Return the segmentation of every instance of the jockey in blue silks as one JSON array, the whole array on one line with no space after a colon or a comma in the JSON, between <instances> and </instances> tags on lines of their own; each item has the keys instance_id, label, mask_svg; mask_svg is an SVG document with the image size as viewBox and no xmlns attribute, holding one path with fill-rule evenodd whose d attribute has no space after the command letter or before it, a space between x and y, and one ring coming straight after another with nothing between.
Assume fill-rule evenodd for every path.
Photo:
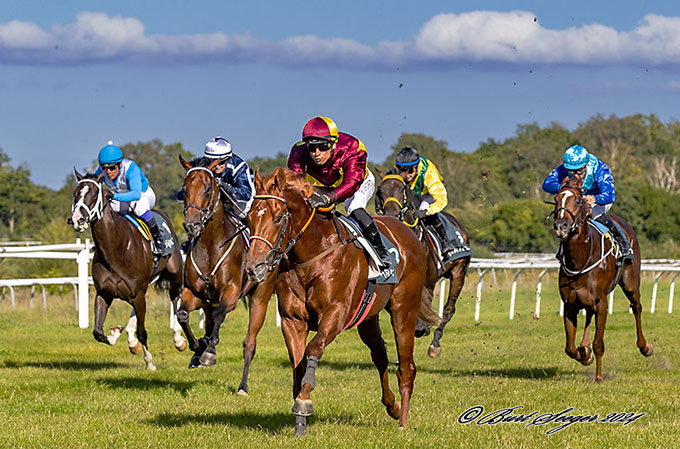
<instances>
[{"instance_id":1,"label":"jockey in blue silks","mask_svg":"<svg viewBox=\"0 0 680 449\"><path fill-rule=\"evenodd\" d=\"M104 173L103 182L114 192L111 204L112 209L117 212L127 212L131 210L146 223L153 237L153 243L152 250L155 255L161 255L166 248L157 223L150 210L154 207L156 200L155 194L142 170L134 161L124 158L122 150L110 141L100 151L98 155L99 166L94 174L99 175Z\"/></svg>"},{"instance_id":2,"label":"jockey in blue silks","mask_svg":"<svg viewBox=\"0 0 680 449\"><path fill-rule=\"evenodd\" d=\"M591 218L605 225L620 245L624 262L629 263L633 261L633 252L625 232L607 214L615 199L615 192L614 181L609 167L593 154L589 153L585 147L578 145L573 145L566 149L563 158L563 164L552 170L545 180L542 187L545 192L552 194L557 194L563 182L566 177L581 179L585 199L591 208Z\"/></svg>"}]
</instances>

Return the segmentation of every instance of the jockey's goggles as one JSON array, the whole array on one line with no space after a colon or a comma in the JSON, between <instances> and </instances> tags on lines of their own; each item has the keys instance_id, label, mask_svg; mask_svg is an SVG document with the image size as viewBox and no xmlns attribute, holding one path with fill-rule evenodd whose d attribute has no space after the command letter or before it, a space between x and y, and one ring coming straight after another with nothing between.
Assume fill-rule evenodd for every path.
<instances>
[{"instance_id":1,"label":"jockey's goggles","mask_svg":"<svg viewBox=\"0 0 680 449\"><path fill-rule=\"evenodd\" d=\"M306 142L307 144L307 148L308 152L313 153L317 151L325 152L330 151L332 145L332 141L322 140L311 140Z\"/></svg>"},{"instance_id":2,"label":"jockey's goggles","mask_svg":"<svg viewBox=\"0 0 680 449\"><path fill-rule=\"evenodd\" d=\"M582 167L577 169L571 170L567 170L570 176L571 177L573 177L575 175L582 175L585 173L586 169L586 165L585 165Z\"/></svg>"},{"instance_id":3,"label":"jockey's goggles","mask_svg":"<svg viewBox=\"0 0 680 449\"><path fill-rule=\"evenodd\" d=\"M100 166L103 171L107 171L114 170L120 167L118 163L114 163L112 164L101 164Z\"/></svg>"},{"instance_id":4,"label":"jockey's goggles","mask_svg":"<svg viewBox=\"0 0 680 449\"><path fill-rule=\"evenodd\" d=\"M397 168L400 173L408 173L410 174L416 172L418 166L419 165L415 164L414 165L410 165L406 166L402 165L396 165Z\"/></svg>"}]
</instances>

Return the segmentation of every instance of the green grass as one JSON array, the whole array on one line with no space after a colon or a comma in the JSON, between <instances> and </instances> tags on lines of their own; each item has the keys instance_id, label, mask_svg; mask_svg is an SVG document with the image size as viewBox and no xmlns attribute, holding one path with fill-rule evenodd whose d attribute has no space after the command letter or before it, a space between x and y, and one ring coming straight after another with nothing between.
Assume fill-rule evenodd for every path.
<instances>
[{"instance_id":1,"label":"green grass","mask_svg":"<svg viewBox=\"0 0 680 449\"><path fill-rule=\"evenodd\" d=\"M190 354L175 351L168 325L168 305L156 295L151 298L149 336L157 372L145 372L142 357L129 355L124 336L114 348L93 341L91 330L79 329L71 295L48 297L48 313L43 311L39 300L30 310L26 296L19 298L16 312L11 310L7 296L0 306L0 447L114 447L118 448L289 447L413 447L616 448L629 447L672 448L680 439L679 351L680 329L677 313L667 314L668 284L660 288L656 314L649 314L650 282L643 285L645 336L655 347L654 357L644 359L635 346L634 322L619 291L615 298L615 313L608 318L604 364L605 383L594 383L594 364L586 368L564 355L564 334L554 277L544 279L541 319L533 319L535 273L521 280L514 321L508 320L509 286L505 275L499 273L500 286L490 286L491 278L485 278L480 324L473 323L476 275L472 274L460 299L458 310L444 337L442 357L430 360L426 355L429 337L416 341L417 378L407 429L400 430L381 405L378 379L368 353L353 330L342 335L328 347L317 371L317 386L313 394L315 411L305 439L294 438L290 366L280 330L275 326L273 303L261 335L250 379L250 396L245 398L234 395L242 369L241 343L246 331L247 313L241 306L227 317L218 348L218 364L210 368L187 370ZM573 406L572 415L605 415L615 412L648 413L629 425L596 423L574 424L553 435L544 434L556 424L526 428L524 424L510 423L493 425L459 424L456 419L466 410L480 404L486 412L522 405L524 409L515 413L556 413ZM116 301L106 325L125 324L130 306ZM391 358L396 354L387 314L383 314L383 331ZM396 391L395 367L391 367L391 387Z\"/></svg>"}]
</instances>

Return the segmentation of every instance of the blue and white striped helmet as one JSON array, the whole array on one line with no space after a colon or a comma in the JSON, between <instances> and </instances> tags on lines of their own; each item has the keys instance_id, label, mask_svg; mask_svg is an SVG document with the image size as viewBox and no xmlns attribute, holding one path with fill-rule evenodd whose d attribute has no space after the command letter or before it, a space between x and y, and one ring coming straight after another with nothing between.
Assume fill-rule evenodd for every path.
<instances>
[{"instance_id":1,"label":"blue and white striped helmet","mask_svg":"<svg viewBox=\"0 0 680 449\"><path fill-rule=\"evenodd\" d=\"M563 158L563 163L564 167L568 170L577 170L583 167L588 162L588 158L589 154L586 148L582 146L578 145L573 145L566 149Z\"/></svg>"}]
</instances>

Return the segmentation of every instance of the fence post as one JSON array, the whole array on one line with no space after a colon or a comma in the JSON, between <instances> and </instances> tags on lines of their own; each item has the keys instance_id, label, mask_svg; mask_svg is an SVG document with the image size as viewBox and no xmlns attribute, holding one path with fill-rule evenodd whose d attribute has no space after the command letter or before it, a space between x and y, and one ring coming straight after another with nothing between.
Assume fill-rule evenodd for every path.
<instances>
[{"instance_id":1,"label":"fence post","mask_svg":"<svg viewBox=\"0 0 680 449\"><path fill-rule=\"evenodd\" d=\"M477 293L475 309L475 317L474 315L475 322L479 322L480 308L481 301L482 281L484 276L490 269L485 269L480 272L478 268L479 276L477 287Z\"/></svg>"},{"instance_id":2,"label":"fence post","mask_svg":"<svg viewBox=\"0 0 680 449\"><path fill-rule=\"evenodd\" d=\"M79 325L80 328L89 328L89 312L88 308L89 296L88 280L89 256L89 239L86 239L85 247L78 251L77 257L76 259L78 267L78 299L79 305L78 309Z\"/></svg>"},{"instance_id":3,"label":"fence post","mask_svg":"<svg viewBox=\"0 0 680 449\"><path fill-rule=\"evenodd\" d=\"M444 307L445 295L445 279L441 279L439 282L439 298L438 313L440 318L444 317L443 316Z\"/></svg>"},{"instance_id":4,"label":"fence post","mask_svg":"<svg viewBox=\"0 0 680 449\"><path fill-rule=\"evenodd\" d=\"M540 316L540 302L541 298L542 280L543 276L547 273L548 269L544 269L539 276L537 286L536 300L535 313L535 318L539 318Z\"/></svg>"},{"instance_id":5,"label":"fence post","mask_svg":"<svg viewBox=\"0 0 680 449\"><path fill-rule=\"evenodd\" d=\"M514 317L515 308L516 292L517 280L518 278L524 270L525 269L519 269L513 278L511 292L509 318L511 321Z\"/></svg>"},{"instance_id":6,"label":"fence post","mask_svg":"<svg viewBox=\"0 0 680 449\"><path fill-rule=\"evenodd\" d=\"M671 281L669 296L668 311L669 314L672 313L674 292L675 280L680 274L680 272L676 272Z\"/></svg>"},{"instance_id":7,"label":"fence post","mask_svg":"<svg viewBox=\"0 0 680 449\"><path fill-rule=\"evenodd\" d=\"M652 315L655 311L656 295L657 297L658 281L659 277L664 274L663 270L655 275L654 280L652 296L650 312Z\"/></svg>"}]
</instances>

